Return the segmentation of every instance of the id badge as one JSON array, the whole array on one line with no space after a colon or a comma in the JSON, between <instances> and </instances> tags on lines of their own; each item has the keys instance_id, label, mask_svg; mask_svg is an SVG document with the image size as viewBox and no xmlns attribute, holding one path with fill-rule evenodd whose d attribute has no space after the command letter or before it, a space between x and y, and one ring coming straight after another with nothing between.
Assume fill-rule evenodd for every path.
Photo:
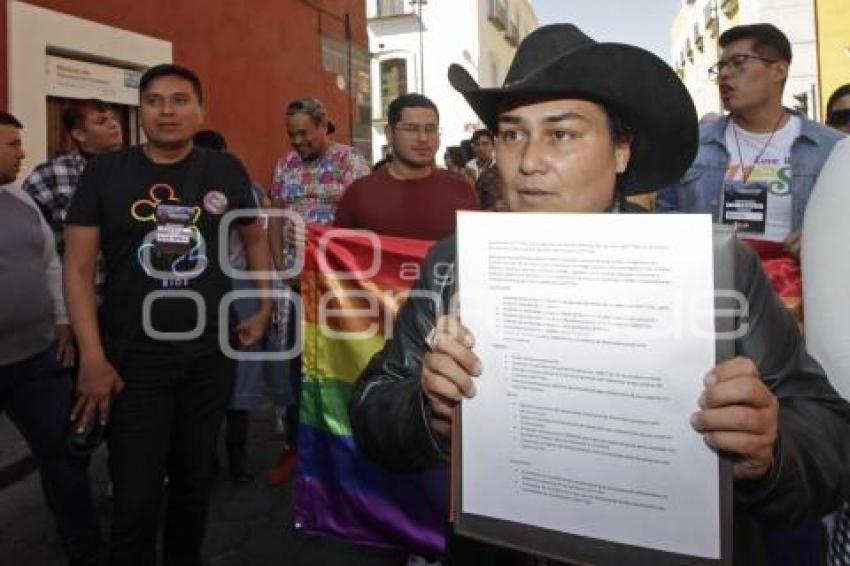
<instances>
[{"instance_id":1,"label":"id badge","mask_svg":"<svg viewBox=\"0 0 850 566\"><path fill-rule=\"evenodd\" d=\"M757 234L764 234L766 226L767 185L760 183L751 183L743 186L739 183L731 184L727 183L724 187L724 198L721 223L735 226L739 231Z\"/></svg>"},{"instance_id":2,"label":"id badge","mask_svg":"<svg viewBox=\"0 0 850 566\"><path fill-rule=\"evenodd\" d=\"M191 250L193 233L192 226L192 221L195 214L195 208L191 207L163 204L158 204L155 211L156 225L156 235L153 243L155 252L161 255L185 255Z\"/></svg>"}]
</instances>

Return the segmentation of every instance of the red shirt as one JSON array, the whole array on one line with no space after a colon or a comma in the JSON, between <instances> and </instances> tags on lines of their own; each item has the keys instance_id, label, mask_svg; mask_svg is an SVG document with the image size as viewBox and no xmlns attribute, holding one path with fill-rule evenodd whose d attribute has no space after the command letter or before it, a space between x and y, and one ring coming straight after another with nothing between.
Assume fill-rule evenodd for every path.
<instances>
[{"instance_id":1,"label":"red shirt","mask_svg":"<svg viewBox=\"0 0 850 566\"><path fill-rule=\"evenodd\" d=\"M370 230L383 235L429 240L438 240L455 233L456 210L479 210L479 202L474 190L466 181L435 168L429 176L422 179L401 181L392 177L386 169L358 179L344 192L336 211L334 225L338 227Z\"/></svg>"}]
</instances>

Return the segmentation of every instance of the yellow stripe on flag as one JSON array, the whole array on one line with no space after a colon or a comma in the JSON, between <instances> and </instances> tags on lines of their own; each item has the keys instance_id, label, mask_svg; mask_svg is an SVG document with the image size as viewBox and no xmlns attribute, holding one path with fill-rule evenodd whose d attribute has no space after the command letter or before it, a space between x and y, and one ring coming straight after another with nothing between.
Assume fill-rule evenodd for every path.
<instances>
[{"instance_id":1,"label":"yellow stripe on flag","mask_svg":"<svg viewBox=\"0 0 850 566\"><path fill-rule=\"evenodd\" d=\"M304 345L303 350L303 365L318 379L326 378L335 379L350 383L355 381L374 353L382 348L385 340L381 333L363 333L341 332L332 328L304 321L303 328Z\"/></svg>"}]
</instances>

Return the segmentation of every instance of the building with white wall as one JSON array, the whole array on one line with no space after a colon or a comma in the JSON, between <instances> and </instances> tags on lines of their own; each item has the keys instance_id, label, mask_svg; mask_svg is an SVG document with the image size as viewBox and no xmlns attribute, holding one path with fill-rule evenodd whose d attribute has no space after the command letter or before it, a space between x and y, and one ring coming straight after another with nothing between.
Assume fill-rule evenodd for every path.
<instances>
[{"instance_id":1,"label":"building with white wall","mask_svg":"<svg viewBox=\"0 0 850 566\"><path fill-rule=\"evenodd\" d=\"M717 41L721 32L738 25L756 23L771 23L783 31L791 42L793 57L784 93L784 104L789 107L804 107L811 118L817 118L817 60L814 0L683 0L671 27L671 61L691 94L700 116L708 112L723 112L717 85L709 80L708 69L717 62L719 55Z\"/></svg>"},{"instance_id":2,"label":"building with white wall","mask_svg":"<svg viewBox=\"0 0 850 566\"><path fill-rule=\"evenodd\" d=\"M386 107L396 96L410 92L420 92L432 99L441 111L442 148L437 157L440 162L444 146L459 144L461 140L468 139L480 123L465 101L450 85L447 78L447 69L453 62L464 66L483 87L501 85L519 41L539 25L530 0L366 0L369 47L371 54L373 156L376 160L386 151Z\"/></svg>"}]
</instances>

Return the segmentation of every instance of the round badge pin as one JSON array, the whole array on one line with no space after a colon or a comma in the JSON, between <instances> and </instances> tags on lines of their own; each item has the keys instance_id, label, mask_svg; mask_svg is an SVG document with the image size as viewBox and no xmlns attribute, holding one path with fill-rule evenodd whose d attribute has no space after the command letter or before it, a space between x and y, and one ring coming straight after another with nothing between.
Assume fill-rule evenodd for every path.
<instances>
[{"instance_id":1,"label":"round badge pin","mask_svg":"<svg viewBox=\"0 0 850 566\"><path fill-rule=\"evenodd\" d=\"M222 215L227 209L228 201L226 196L221 191L210 191L204 196L203 203L204 209L209 213L215 215Z\"/></svg>"}]
</instances>

